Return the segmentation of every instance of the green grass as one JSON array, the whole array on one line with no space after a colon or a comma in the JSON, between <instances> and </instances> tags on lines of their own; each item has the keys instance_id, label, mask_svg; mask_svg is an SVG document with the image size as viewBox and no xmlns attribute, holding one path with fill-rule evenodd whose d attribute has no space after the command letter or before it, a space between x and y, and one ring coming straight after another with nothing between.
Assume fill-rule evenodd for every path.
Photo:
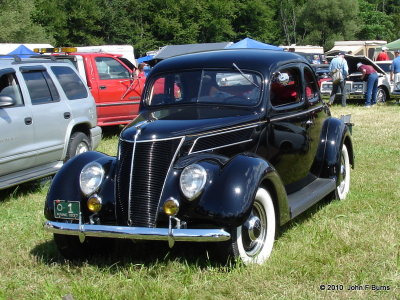
<instances>
[{"instance_id":1,"label":"green grass","mask_svg":"<svg viewBox=\"0 0 400 300\"><path fill-rule=\"evenodd\" d=\"M332 110L335 116L352 113L353 131L356 159L356 168L352 173L351 192L345 201L325 201L294 220L285 226L276 242L272 256L264 265L246 267L239 265L222 266L208 259L206 249L201 245L181 245L169 251L165 243L135 245L127 241L120 242L117 249L109 257L74 263L66 261L58 254L51 235L43 230L43 205L49 183L35 182L0 192L0 251L0 299L59 299L68 294L75 299L331 299L399 299L400 265L399 243L400 158L400 105L387 105L368 109L350 104L345 108L334 106ZM108 130L98 150L115 155L119 131ZM357 291L346 290L351 285L362 285L390 286L390 291L361 290ZM320 291L320 284L343 285L344 291Z\"/></svg>"}]
</instances>

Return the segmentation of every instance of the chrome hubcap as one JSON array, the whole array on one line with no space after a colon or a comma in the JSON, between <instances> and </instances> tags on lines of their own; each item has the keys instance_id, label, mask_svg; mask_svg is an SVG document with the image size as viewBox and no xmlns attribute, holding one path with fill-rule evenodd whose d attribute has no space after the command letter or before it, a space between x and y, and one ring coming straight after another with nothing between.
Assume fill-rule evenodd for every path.
<instances>
[{"instance_id":1,"label":"chrome hubcap","mask_svg":"<svg viewBox=\"0 0 400 300\"><path fill-rule=\"evenodd\" d=\"M260 252L263 247L265 241L267 230L267 220L265 212L262 205L257 201L255 201L252 212L249 217L246 221L242 226L242 232L241 230L242 237L243 247L246 252L248 256L256 256Z\"/></svg>"}]
</instances>

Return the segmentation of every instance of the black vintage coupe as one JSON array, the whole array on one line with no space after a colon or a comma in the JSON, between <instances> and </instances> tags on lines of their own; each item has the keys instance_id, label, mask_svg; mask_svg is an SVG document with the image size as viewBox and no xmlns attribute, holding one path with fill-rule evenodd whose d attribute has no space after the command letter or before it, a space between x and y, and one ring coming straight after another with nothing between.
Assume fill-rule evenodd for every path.
<instances>
[{"instance_id":1,"label":"black vintage coupe","mask_svg":"<svg viewBox=\"0 0 400 300\"><path fill-rule=\"evenodd\" d=\"M87 152L69 161L55 176L45 203L45 229L53 233L58 249L67 258L90 255L106 246L109 239L166 240L172 248L175 242L219 242L214 244L223 258L239 258L245 263L263 263L271 254L277 228L297 216L329 194L343 200L349 191L350 181L350 168L355 165L350 128L342 120L331 117L329 109L322 101L314 71L304 58L289 52L239 49L196 53L168 59L157 64L148 77L141 104L140 115L120 133L117 158L96 152Z\"/></svg>"}]
</instances>

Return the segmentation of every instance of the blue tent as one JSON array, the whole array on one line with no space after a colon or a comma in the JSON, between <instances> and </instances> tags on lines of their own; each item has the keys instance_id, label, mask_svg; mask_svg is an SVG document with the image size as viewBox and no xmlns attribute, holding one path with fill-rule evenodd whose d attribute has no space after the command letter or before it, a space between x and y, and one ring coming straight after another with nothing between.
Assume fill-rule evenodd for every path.
<instances>
[{"instance_id":1,"label":"blue tent","mask_svg":"<svg viewBox=\"0 0 400 300\"><path fill-rule=\"evenodd\" d=\"M250 38L246 38L242 40L227 47L226 46L227 49L234 48L252 48L259 49L276 50L283 51L283 48L282 48L264 43L254 40Z\"/></svg>"},{"instance_id":2,"label":"blue tent","mask_svg":"<svg viewBox=\"0 0 400 300\"><path fill-rule=\"evenodd\" d=\"M146 55L148 56L141 57L137 59L137 62L140 63L152 60L154 56L152 55Z\"/></svg>"},{"instance_id":3,"label":"blue tent","mask_svg":"<svg viewBox=\"0 0 400 300\"><path fill-rule=\"evenodd\" d=\"M16 55L22 58L25 58L30 57L33 55L39 55L25 46L24 45L20 45L15 49L6 55Z\"/></svg>"}]
</instances>

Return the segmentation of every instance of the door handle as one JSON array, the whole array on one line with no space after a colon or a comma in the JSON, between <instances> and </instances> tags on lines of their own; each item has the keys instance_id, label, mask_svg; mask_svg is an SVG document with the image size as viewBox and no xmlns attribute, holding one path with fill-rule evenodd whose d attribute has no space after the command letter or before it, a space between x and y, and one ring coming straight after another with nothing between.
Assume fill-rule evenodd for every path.
<instances>
[{"instance_id":1,"label":"door handle","mask_svg":"<svg viewBox=\"0 0 400 300\"><path fill-rule=\"evenodd\" d=\"M103 90L107 88L106 86L99 86L99 89Z\"/></svg>"},{"instance_id":2,"label":"door handle","mask_svg":"<svg viewBox=\"0 0 400 300\"><path fill-rule=\"evenodd\" d=\"M32 118L30 117L26 117L24 120L25 124L27 125L31 125L32 123Z\"/></svg>"},{"instance_id":3,"label":"door handle","mask_svg":"<svg viewBox=\"0 0 400 300\"><path fill-rule=\"evenodd\" d=\"M67 119L69 119L71 117L71 113L69 112L65 112L64 114L64 118Z\"/></svg>"}]
</instances>

